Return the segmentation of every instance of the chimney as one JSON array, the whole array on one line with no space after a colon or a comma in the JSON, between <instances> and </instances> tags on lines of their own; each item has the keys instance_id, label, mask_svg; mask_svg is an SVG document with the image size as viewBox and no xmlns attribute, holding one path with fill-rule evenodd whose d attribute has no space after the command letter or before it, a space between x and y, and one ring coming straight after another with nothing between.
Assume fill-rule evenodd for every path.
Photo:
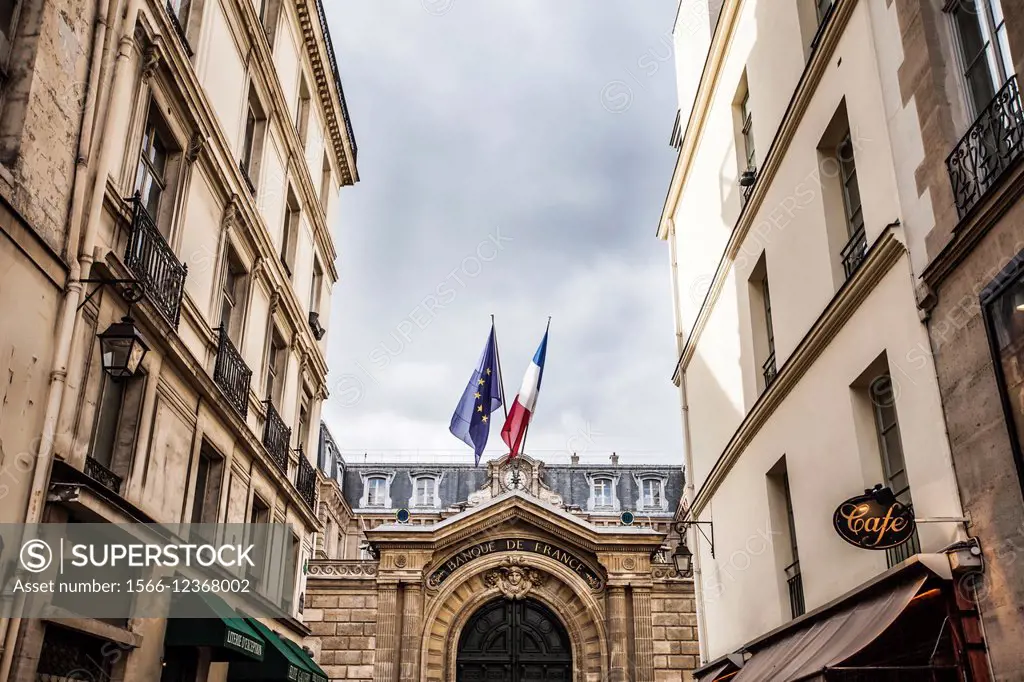
<instances>
[{"instance_id":1,"label":"chimney","mask_svg":"<svg viewBox=\"0 0 1024 682\"><path fill-rule=\"evenodd\" d=\"M571 464L574 465L578 465L580 460L579 455L575 452L573 452L571 456Z\"/></svg>"},{"instance_id":2,"label":"chimney","mask_svg":"<svg viewBox=\"0 0 1024 682\"><path fill-rule=\"evenodd\" d=\"M613 452L610 457L610 459L612 466L617 466L619 462L619 458L617 454L618 453Z\"/></svg>"}]
</instances>

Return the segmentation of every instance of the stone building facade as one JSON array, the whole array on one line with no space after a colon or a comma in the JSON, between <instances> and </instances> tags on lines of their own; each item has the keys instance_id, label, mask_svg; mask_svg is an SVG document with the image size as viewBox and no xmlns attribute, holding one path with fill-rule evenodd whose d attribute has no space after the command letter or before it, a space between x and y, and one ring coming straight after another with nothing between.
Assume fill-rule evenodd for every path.
<instances>
[{"instance_id":1,"label":"stone building facade","mask_svg":"<svg viewBox=\"0 0 1024 682\"><path fill-rule=\"evenodd\" d=\"M928 202L919 219L928 236L919 250L919 306L928 323L930 342L920 353L934 358L951 451L970 534L980 545L985 560L982 569L965 586L964 597L979 605L993 674L997 680L1024 680L1024 611L1024 569L1019 558L1024 546L1024 464L1021 446L1024 427L1021 362L1024 337L1024 206L1020 203L1024 190L1024 113L1017 75L1024 66L1024 5L1007 0L944 2L893 2L899 22L902 56L898 73L899 95L913 113L921 135L906 159L915 176L906 191Z\"/></svg>"},{"instance_id":2,"label":"stone building facade","mask_svg":"<svg viewBox=\"0 0 1024 682\"><path fill-rule=\"evenodd\" d=\"M323 529L318 518L317 427L327 392L326 337L336 258L332 225L340 189L358 182L355 141L321 0L98 0L94 2L0 1L0 47L3 95L0 127L0 344L5 381L0 407L0 522L277 524L291 527L289 553L296 568L280 617L242 627L286 658L309 631L302 621L302 566ZM166 618L22 617L5 602L0 617L0 680L89 679L186 681L252 678L217 642L175 642ZM105 368L100 336L126 317L148 348L138 367L121 376ZM11 575L10 551L0 562L0 581Z\"/></svg>"},{"instance_id":3,"label":"stone building facade","mask_svg":"<svg viewBox=\"0 0 1024 682\"><path fill-rule=\"evenodd\" d=\"M445 466L346 465L340 458L321 462L331 475L321 496L327 500L330 489L345 499L359 529L360 557L318 559L310 562L304 616L313 634L307 641L331 679L385 682L523 679L589 681L686 681L697 662L696 625L691 579L679 577L668 562L668 546L682 485L681 471L675 467L629 465L548 467L526 454L518 459L518 477L507 456L480 468ZM336 542L342 555L352 543Z\"/></svg>"}]
</instances>

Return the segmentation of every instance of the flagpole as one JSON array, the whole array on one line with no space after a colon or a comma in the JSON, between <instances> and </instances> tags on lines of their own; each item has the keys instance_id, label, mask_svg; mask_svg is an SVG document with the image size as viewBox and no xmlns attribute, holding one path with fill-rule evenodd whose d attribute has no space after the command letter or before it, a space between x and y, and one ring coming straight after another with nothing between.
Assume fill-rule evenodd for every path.
<instances>
[{"instance_id":1,"label":"flagpole","mask_svg":"<svg viewBox=\"0 0 1024 682\"><path fill-rule=\"evenodd\" d=\"M500 361L500 354L498 346L494 314L491 314L492 324L492 328L494 331L494 349L497 367L499 386L504 414L506 421L508 416L508 409L503 382L503 374Z\"/></svg>"},{"instance_id":2,"label":"flagpole","mask_svg":"<svg viewBox=\"0 0 1024 682\"><path fill-rule=\"evenodd\" d=\"M525 449L526 441L529 432L529 428L532 422L532 414L530 421L528 421L526 426L524 430L523 439L521 445L521 453L525 453ZM549 315L545 332L545 338L548 333L550 328L551 316Z\"/></svg>"}]
</instances>

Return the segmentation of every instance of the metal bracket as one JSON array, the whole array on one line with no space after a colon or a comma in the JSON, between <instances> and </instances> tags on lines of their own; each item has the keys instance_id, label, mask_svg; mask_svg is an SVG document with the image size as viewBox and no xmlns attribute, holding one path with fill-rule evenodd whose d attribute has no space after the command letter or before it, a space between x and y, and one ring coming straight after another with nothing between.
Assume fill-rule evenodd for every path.
<instances>
[{"instance_id":1,"label":"metal bracket","mask_svg":"<svg viewBox=\"0 0 1024 682\"><path fill-rule=\"evenodd\" d=\"M688 531L690 526L695 526L700 533L710 545L712 559L715 557L715 553L713 527L713 522L707 521L680 521L673 524L673 529L683 538ZM708 526L710 535L700 527L705 525Z\"/></svg>"},{"instance_id":2,"label":"metal bracket","mask_svg":"<svg viewBox=\"0 0 1024 682\"><path fill-rule=\"evenodd\" d=\"M121 294L125 301L129 303L129 307L138 302L144 297L145 293L141 283L139 280L132 278L123 279L119 278L88 278L76 281L85 284L97 284L98 286L92 290L78 306L76 311L79 311L106 285L114 286L119 284L123 286Z\"/></svg>"}]
</instances>

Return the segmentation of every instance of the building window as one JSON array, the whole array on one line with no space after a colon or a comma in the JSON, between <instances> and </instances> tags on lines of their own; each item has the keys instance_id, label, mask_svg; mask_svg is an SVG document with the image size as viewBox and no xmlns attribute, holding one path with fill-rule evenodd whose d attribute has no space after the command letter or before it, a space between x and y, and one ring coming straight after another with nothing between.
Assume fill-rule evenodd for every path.
<instances>
[{"instance_id":1,"label":"building window","mask_svg":"<svg viewBox=\"0 0 1024 682\"><path fill-rule=\"evenodd\" d=\"M287 346L275 327L271 332L267 357L265 385L264 390L266 397L273 405L279 406L282 397L284 380L285 365L287 357Z\"/></svg>"},{"instance_id":2,"label":"building window","mask_svg":"<svg viewBox=\"0 0 1024 682\"><path fill-rule=\"evenodd\" d=\"M768 497L768 504L776 565L785 583L783 600L788 602L789 610L792 618L797 618L805 612L804 596L791 493L786 460L784 455L768 472L766 477Z\"/></svg>"},{"instance_id":3,"label":"building window","mask_svg":"<svg viewBox=\"0 0 1024 682\"><path fill-rule=\"evenodd\" d=\"M252 556L254 566L246 568L247 573L259 583L265 576L265 569L267 545L270 537L269 526L271 519L271 511L269 505L262 500L258 495L253 495L249 518L249 522L252 533L251 541L254 545Z\"/></svg>"},{"instance_id":4,"label":"building window","mask_svg":"<svg viewBox=\"0 0 1024 682\"><path fill-rule=\"evenodd\" d=\"M279 257L289 277L293 274L301 210L300 203L293 190L289 187L287 197Z\"/></svg>"},{"instance_id":5,"label":"building window","mask_svg":"<svg viewBox=\"0 0 1024 682\"><path fill-rule=\"evenodd\" d=\"M891 376L887 372L873 379L869 387L869 393L873 408L876 428L886 486L891 489L897 500L906 506L911 507L912 503L909 480L906 469L895 403L895 397ZM887 560L890 567L895 565L915 554L921 552L917 532L904 544L887 551Z\"/></svg>"},{"instance_id":6,"label":"building window","mask_svg":"<svg viewBox=\"0 0 1024 682\"><path fill-rule=\"evenodd\" d=\"M167 8L177 20L181 27L187 27L190 14L191 4L191 0L166 0Z\"/></svg>"},{"instance_id":7,"label":"building window","mask_svg":"<svg viewBox=\"0 0 1024 682\"><path fill-rule=\"evenodd\" d=\"M766 257L763 253L751 274L749 284L751 319L754 349L754 357L758 359L759 365L758 387L762 391L767 390L773 383L777 375L777 367L774 332L772 306L766 262Z\"/></svg>"},{"instance_id":8,"label":"building window","mask_svg":"<svg viewBox=\"0 0 1024 682\"><path fill-rule=\"evenodd\" d=\"M618 480L618 476L612 472L593 472L586 475L590 486L590 495L587 506L590 511L618 511L621 507L616 491Z\"/></svg>"},{"instance_id":9,"label":"building window","mask_svg":"<svg viewBox=\"0 0 1024 682\"><path fill-rule=\"evenodd\" d=\"M323 282L324 274L318 258L314 257L313 270L313 274L311 282L310 301L310 312L319 314L320 310L323 287Z\"/></svg>"},{"instance_id":10,"label":"building window","mask_svg":"<svg viewBox=\"0 0 1024 682\"><path fill-rule=\"evenodd\" d=\"M134 186L134 192L139 195L143 205L165 239L169 240L170 230L173 213L173 181L178 169L180 160L180 150L155 105L151 105L144 128Z\"/></svg>"},{"instance_id":11,"label":"building window","mask_svg":"<svg viewBox=\"0 0 1024 682\"><path fill-rule=\"evenodd\" d=\"M848 131L842 142L837 149L837 160L840 171L848 235L852 237L864 228L864 221L852 140Z\"/></svg>"},{"instance_id":12,"label":"building window","mask_svg":"<svg viewBox=\"0 0 1024 682\"><path fill-rule=\"evenodd\" d=\"M120 651L108 641L51 623L44 623L45 631L33 680L110 680L115 659L112 653L124 655L124 651Z\"/></svg>"},{"instance_id":13,"label":"building window","mask_svg":"<svg viewBox=\"0 0 1024 682\"><path fill-rule=\"evenodd\" d=\"M296 599L299 588L301 565L301 541L297 535L292 534L289 553L291 574L283 574L284 581L283 590L283 609L286 613L293 614L296 609L296 605L301 606Z\"/></svg>"},{"instance_id":14,"label":"building window","mask_svg":"<svg viewBox=\"0 0 1024 682\"><path fill-rule=\"evenodd\" d=\"M297 432L298 441L297 446L300 451L305 452L308 448L308 444L310 432L310 414L312 406L312 397L308 389L304 387L302 393L299 409L299 420Z\"/></svg>"},{"instance_id":15,"label":"building window","mask_svg":"<svg viewBox=\"0 0 1024 682\"><path fill-rule=\"evenodd\" d=\"M266 37L269 45L273 48L276 34L276 29L281 8L281 0L260 0L259 17Z\"/></svg>"},{"instance_id":16,"label":"building window","mask_svg":"<svg viewBox=\"0 0 1024 682\"><path fill-rule=\"evenodd\" d=\"M0 0L0 68L6 71L17 28L23 0Z\"/></svg>"},{"instance_id":17,"label":"building window","mask_svg":"<svg viewBox=\"0 0 1024 682\"><path fill-rule=\"evenodd\" d=\"M135 447L138 430L141 420L142 405L146 382L144 371L130 381L116 381L104 374L100 392L92 438L92 446L86 464L88 474L116 492L120 492L122 480L129 470Z\"/></svg>"},{"instance_id":18,"label":"building window","mask_svg":"<svg viewBox=\"0 0 1024 682\"><path fill-rule=\"evenodd\" d=\"M411 506L416 507L421 507L435 508L440 507L439 488L439 484L442 474L433 472L411 472L410 476L413 486L413 492Z\"/></svg>"},{"instance_id":19,"label":"building window","mask_svg":"<svg viewBox=\"0 0 1024 682\"><path fill-rule=\"evenodd\" d=\"M328 154L325 152L323 159L321 172L320 201L322 209L326 215L329 208L330 196L333 184L333 173Z\"/></svg>"},{"instance_id":20,"label":"building window","mask_svg":"<svg viewBox=\"0 0 1024 682\"><path fill-rule=\"evenodd\" d=\"M834 0L814 0L816 9L817 19L820 24L828 15L832 7Z\"/></svg>"},{"instance_id":21,"label":"building window","mask_svg":"<svg viewBox=\"0 0 1024 682\"><path fill-rule=\"evenodd\" d=\"M749 90L745 90L740 103L741 134L743 146L745 166L744 170L752 171L756 169L756 151L754 141L752 126L752 117L749 100Z\"/></svg>"},{"instance_id":22,"label":"building window","mask_svg":"<svg viewBox=\"0 0 1024 682\"><path fill-rule=\"evenodd\" d=\"M308 131L312 100L312 96L305 76L303 73L300 84L298 104L296 114L296 130L302 146L305 147L308 139Z\"/></svg>"},{"instance_id":23,"label":"building window","mask_svg":"<svg viewBox=\"0 0 1024 682\"><path fill-rule=\"evenodd\" d=\"M266 128L266 114L254 90L250 90L247 107L241 153L239 164L251 191L255 191L258 182L260 167L262 160L263 145Z\"/></svg>"},{"instance_id":24,"label":"building window","mask_svg":"<svg viewBox=\"0 0 1024 682\"><path fill-rule=\"evenodd\" d=\"M664 475L652 473L640 473L632 475L637 484L638 494L636 505L636 510L653 511L668 511L668 505L665 493L665 483L667 479Z\"/></svg>"},{"instance_id":25,"label":"building window","mask_svg":"<svg viewBox=\"0 0 1024 682\"><path fill-rule=\"evenodd\" d=\"M210 524L217 523L221 488L221 476L223 469L223 459L204 443L200 450L196 472L191 518L191 524Z\"/></svg>"},{"instance_id":26,"label":"building window","mask_svg":"<svg viewBox=\"0 0 1024 682\"><path fill-rule=\"evenodd\" d=\"M1020 446L1024 441L1024 349L1024 251L1021 251L981 294L982 307L1006 424L1022 488L1024 488L1024 457Z\"/></svg>"},{"instance_id":27,"label":"building window","mask_svg":"<svg viewBox=\"0 0 1024 682\"><path fill-rule=\"evenodd\" d=\"M390 493L390 488L395 472L379 472L360 472L364 489L359 507L385 508L387 509L393 507Z\"/></svg>"},{"instance_id":28,"label":"building window","mask_svg":"<svg viewBox=\"0 0 1024 682\"><path fill-rule=\"evenodd\" d=\"M1007 33L1000 0L955 0L949 9L958 44L963 81L972 118L980 113L991 101L995 94L1014 71L1007 38Z\"/></svg>"},{"instance_id":29,"label":"building window","mask_svg":"<svg viewBox=\"0 0 1024 682\"><path fill-rule=\"evenodd\" d=\"M248 275L234 250L228 246L225 258L223 281L221 289L221 300L220 325L227 331L229 336L237 347L241 332L245 295L247 290L248 280Z\"/></svg>"}]
</instances>

